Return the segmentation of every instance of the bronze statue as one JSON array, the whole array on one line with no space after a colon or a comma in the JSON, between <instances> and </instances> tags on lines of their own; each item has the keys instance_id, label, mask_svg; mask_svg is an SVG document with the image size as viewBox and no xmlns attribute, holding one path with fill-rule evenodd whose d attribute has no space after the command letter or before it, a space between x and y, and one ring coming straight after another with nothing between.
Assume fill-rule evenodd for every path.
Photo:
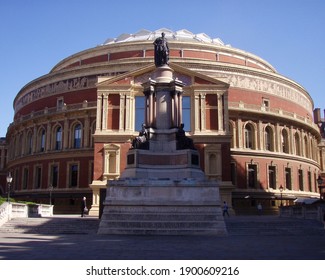
<instances>
[{"instance_id":1,"label":"bronze statue","mask_svg":"<svg viewBox=\"0 0 325 280\"><path fill-rule=\"evenodd\" d=\"M135 137L132 142L132 148L137 149L148 149L149 147L148 136L148 132L146 127L145 124L142 124L142 128L140 132L139 131L139 136Z\"/></svg>"},{"instance_id":2,"label":"bronze statue","mask_svg":"<svg viewBox=\"0 0 325 280\"><path fill-rule=\"evenodd\" d=\"M177 146L176 145L177 150L188 149L196 150L192 139L186 136L184 129L184 125L182 122L176 134Z\"/></svg>"},{"instance_id":3,"label":"bronze statue","mask_svg":"<svg viewBox=\"0 0 325 280\"><path fill-rule=\"evenodd\" d=\"M154 44L155 54L154 59L155 57L155 63L156 67L159 67L168 64L169 56L169 49L167 40L165 37L165 33L162 33L161 36L156 39L153 44Z\"/></svg>"}]
</instances>

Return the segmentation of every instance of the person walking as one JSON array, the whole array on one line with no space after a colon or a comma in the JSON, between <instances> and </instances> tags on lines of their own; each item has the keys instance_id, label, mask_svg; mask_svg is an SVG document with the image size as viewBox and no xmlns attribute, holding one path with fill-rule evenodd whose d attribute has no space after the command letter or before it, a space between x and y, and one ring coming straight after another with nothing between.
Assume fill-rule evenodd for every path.
<instances>
[{"instance_id":1,"label":"person walking","mask_svg":"<svg viewBox=\"0 0 325 280\"><path fill-rule=\"evenodd\" d=\"M223 208L223 217L224 215L225 217L226 213L229 218L228 208L229 208L226 202L227 201L224 201Z\"/></svg>"},{"instance_id":2,"label":"person walking","mask_svg":"<svg viewBox=\"0 0 325 280\"><path fill-rule=\"evenodd\" d=\"M83 216L88 213L87 205L86 201L86 197L83 197L82 201L81 202L80 208L81 212L81 217L85 217Z\"/></svg>"},{"instance_id":3,"label":"person walking","mask_svg":"<svg viewBox=\"0 0 325 280\"><path fill-rule=\"evenodd\" d=\"M258 213L258 215L261 215L262 213L262 207L261 203L258 203L257 207Z\"/></svg>"}]
</instances>

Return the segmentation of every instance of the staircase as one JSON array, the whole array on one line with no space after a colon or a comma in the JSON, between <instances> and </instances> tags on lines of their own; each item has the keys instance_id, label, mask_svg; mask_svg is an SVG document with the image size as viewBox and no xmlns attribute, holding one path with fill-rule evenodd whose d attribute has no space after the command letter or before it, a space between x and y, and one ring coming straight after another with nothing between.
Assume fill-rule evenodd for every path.
<instances>
[{"instance_id":1,"label":"staircase","mask_svg":"<svg viewBox=\"0 0 325 280\"><path fill-rule=\"evenodd\" d=\"M291 218L284 218L276 216L241 216L225 217L225 221L229 236L303 236L310 235L325 236L324 225L320 222L316 220L303 219Z\"/></svg>"},{"instance_id":2,"label":"staircase","mask_svg":"<svg viewBox=\"0 0 325 280\"><path fill-rule=\"evenodd\" d=\"M232 216L230 217L225 217L225 223L227 228L228 236L318 236L325 236L324 226L321 222L314 220L287 218L281 218L277 216ZM0 234L20 234L24 233L29 234L54 235L75 234L97 234L100 221L98 218L90 217L86 217L82 218L76 215L56 215L52 217L36 218L16 218L4 224L0 227ZM140 221L135 221L129 220L130 216L122 216L117 217L113 215L110 221L105 221L112 230L117 226L115 219L120 221L124 218L126 223L130 223L131 228ZM179 230L184 230L193 223L193 215L182 216L183 223L181 225L178 223ZM209 222L204 220L203 215L200 221L195 224L198 228L198 223L202 226L208 226ZM150 228L147 234L150 234L150 230L154 230L155 227L159 227L159 223L153 225L150 221ZM164 228L160 234L164 234L164 231L173 230ZM174 214L176 218L180 214ZM130 232L126 232L123 234L130 234ZM132 233L137 235L137 232Z\"/></svg>"},{"instance_id":3,"label":"staircase","mask_svg":"<svg viewBox=\"0 0 325 280\"><path fill-rule=\"evenodd\" d=\"M226 233L225 225L220 211L218 212L212 207L192 207L182 206L176 207L170 206L160 207L154 206L140 207L142 206L134 207L121 206L117 208L113 207L105 208L100 224L98 234L116 234L139 235L225 235Z\"/></svg>"},{"instance_id":4,"label":"staircase","mask_svg":"<svg viewBox=\"0 0 325 280\"><path fill-rule=\"evenodd\" d=\"M20 218L16 218L9 221L4 224L0 227L0 233L12 233L41 234L46 235L81 234L96 234L98 229L99 222L99 218L87 217L82 218L76 215L62 215L56 216L51 217Z\"/></svg>"}]
</instances>

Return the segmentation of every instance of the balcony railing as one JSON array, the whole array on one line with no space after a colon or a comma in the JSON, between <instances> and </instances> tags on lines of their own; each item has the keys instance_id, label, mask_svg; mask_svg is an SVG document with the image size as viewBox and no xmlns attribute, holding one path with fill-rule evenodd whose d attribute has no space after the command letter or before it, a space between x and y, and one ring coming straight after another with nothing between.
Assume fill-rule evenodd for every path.
<instances>
[{"instance_id":1,"label":"balcony railing","mask_svg":"<svg viewBox=\"0 0 325 280\"><path fill-rule=\"evenodd\" d=\"M29 114L22 116L18 117L15 121L8 126L10 127L13 125L18 124L25 121L44 116L48 116L62 112L71 112L75 111L88 109L92 109L96 108L97 104L97 102L95 101L91 102L83 101L85 102L70 105L64 104L64 105L60 107L58 106L49 108L47 107L42 110L36 111L34 111Z\"/></svg>"},{"instance_id":2,"label":"balcony railing","mask_svg":"<svg viewBox=\"0 0 325 280\"><path fill-rule=\"evenodd\" d=\"M318 131L320 131L319 130L318 126L314 123L312 117L310 117L310 118L297 115L296 113L280 109L281 108L270 108L262 105L260 106L258 105L248 104L241 102L229 102L229 110L241 110L262 114L273 115L279 117L288 118L304 124L307 124L312 127Z\"/></svg>"}]
</instances>

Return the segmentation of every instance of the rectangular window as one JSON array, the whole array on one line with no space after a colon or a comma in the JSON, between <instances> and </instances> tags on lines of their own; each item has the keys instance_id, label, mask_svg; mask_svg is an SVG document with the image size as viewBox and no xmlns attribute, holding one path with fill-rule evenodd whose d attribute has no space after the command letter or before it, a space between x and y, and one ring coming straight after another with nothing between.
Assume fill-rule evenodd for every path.
<instances>
[{"instance_id":1,"label":"rectangular window","mask_svg":"<svg viewBox=\"0 0 325 280\"><path fill-rule=\"evenodd\" d=\"M188 132L191 131L191 100L190 96L183 96L182 99L182 123L184 123L184 130Z\"/></svg>"},{"instance_id":2,"label":"rectangular window","mask_svg":"<svg viewBox=\"0 0 325 280\"><path fill-rule=\"evenodd\" d=\"M263 104L262 104L266 111L268 111L270 106L270 102L269 99L263 98Z\"/></svg>"},{"instance_id":3,"label":"rectangular window","mask_svg":"<svg viewBox=\"0 0 325 280\"><path fill-rule=\"evenodd\" d=\"M308 171L308 189L311 193L312 191L312 182L311 173L312 172Z\"/></svg>"},{"instance_id":4,"label":"rectangular window","mask_svg":"<svg viewBox=\"0 0 325 280\"><path fill-rule=\"evenodd\" d=\"M36 166L35 169L35 174L34 185L36 189L40 189L41 187L42 170L41 166Z\"/></svg>"},{"instance_id":5,"label":"rectangular window","mask_svg":"<svg viewBox=\"0 0 325 280\"><path fill-rule=\"evenodd\" d=\"M89 181L88 179L89 184L91 184L93 180L94 167L94 163L95 162L91 161L89 163L89 177L88 175Z\"/></svg>"},{"instance_id":6,"label":"rectangular window","mask_svg":"<svg viewBox=\"0 0 325 280\"><path fill-rule=\"evenodd\" d=\"M269 177L269 188L277 189L276 188L276 167L274 166L270 166L268 167Z\"/></svg>"},{"instance_id":7,"label":"rectangular window","mask_svg":"<svg viewBox=\"0 0 325 280\"><path fill-rule=\"evenodd\" d=\"M135 131L140 131L142 127L142 125L145 121L145 97L143 96L136 96L135 99L135 125L134 127Z\"/></svg>"},{"instance_id":8,"label":"rectangular window","mask_svg":"<svg viewBox=\"0 0 325 280\"><path fill-rule=\"evenodd\" d=\"M62 109L64 105L64 101L63 97L61 97L57 99L57 110L62 110Z\"/></svg>"},{"instance_id":9,"label":"rectangular window","mask_svg":"<svg viewBox=\"0 0 325 280\"><path fill-rule=\"evenodd\" d=\"M237 173L236 168L236 164L237 163L233 162L231 164L231 180L233 185L236 185L236 181L238 180L236 180L237 176L236 177Z\"/></svg>"},{"instance_id":10,"label":"rectangular window","mask_svg":"<svg viewBox=\"0 0 325 280\"><path fill-rule=\"evenodd\" d=\"M287 168L289 167L285 168L285 181L286 179L285 183L286 189L291 190L292 190L291 172L291 168Z\"/></svg>"},{"instance_id":11,"label":"rectangular window","mask_svg":"<svg viewBox=\"0 0 325 280\"><path fill-rule=\"evenodd\" d=\"M314 173L314 192L318 192L318 186L316 173Z\"/></svg>"},{"instance_id":12,"label":"rectangular window","mask_svg":"<svg viewBox=\"0 0 325 280\"><path fill-rule=\"evenodd\" d=\"M303 170L299 169L298 172L298 178L299 186L299 190L303 191L304 190L303 181Z\"/></svg>"},{"instance_id":13,"label":"rectangular window","mask_svg":"<svg viewBox=\"0 0 325 280\"><path fill-rule=\"evenodd\" d=\"M70 179L69 186L72 187L77 187L78 185L78 166L77 164L73 164L71 165L70 166Z\"/></svg>"},{"instance_id":14,"label":"rectangular window","mask_svg":"<svg viewBox=\"0 0 325 280\"><path fill-rule=\"evenodd\" d=\"M58 186L59 170L59 169L58 165L52 165L50 171L51 171L50 178L50 185L55 188L56 187Z\"/></svg>"},{"instance_id":15,"label":"rectangular window","mask_svg":"<svg viewBox=\"0 0 325 280\"><path fill-rule=\"evenodd\" d=\"M257 187L257 165L255 164L249 164L248 167L248 188L252 188L256 189Z\"/></svg>"},{"instance_id":16,"label":"rectangular window","mask_svg":"<svg viewBox=\"0 0 325 280\"><path fill-rule=\"evenodd\" d=\"M23 181L22 183L23 189L27 189L28 187L29 171L27 167L26 166L23 170Z\"/></svg>"}]
</instances>

